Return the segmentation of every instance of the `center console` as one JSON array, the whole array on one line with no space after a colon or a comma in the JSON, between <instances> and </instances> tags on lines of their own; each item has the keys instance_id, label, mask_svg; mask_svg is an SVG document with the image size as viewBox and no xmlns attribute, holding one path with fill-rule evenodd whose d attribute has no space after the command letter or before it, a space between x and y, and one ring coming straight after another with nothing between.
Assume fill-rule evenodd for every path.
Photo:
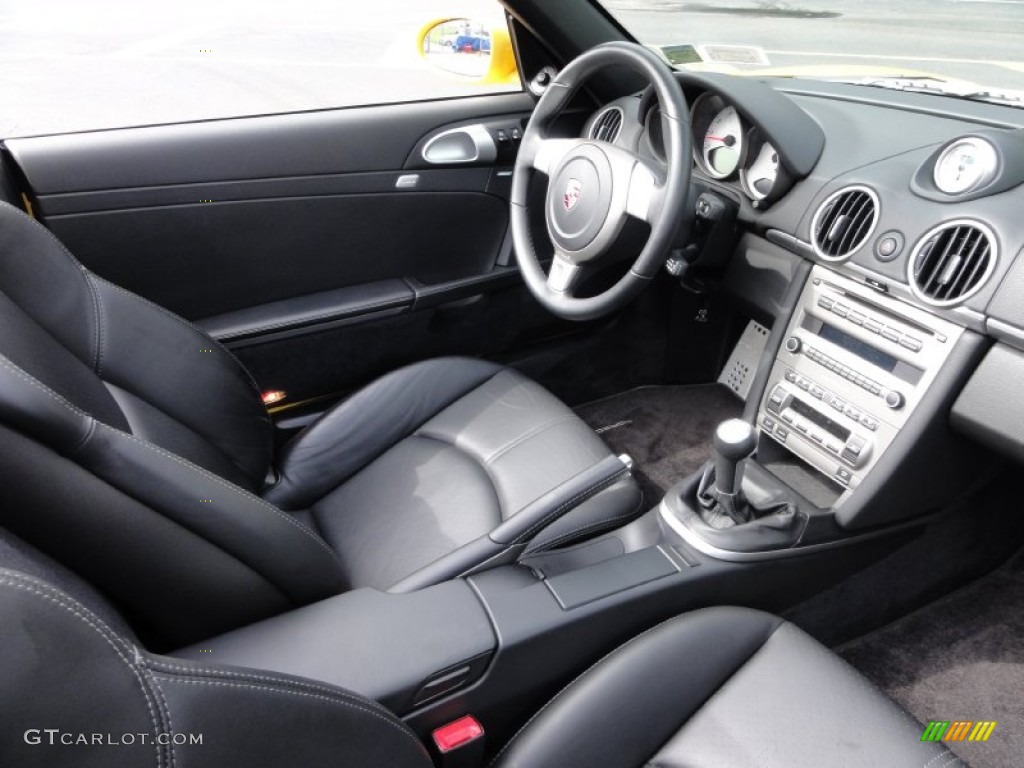
<instances>
[{"instance_id":1,"label":"center console","mask_svg":"<svg viewBox=\"0 0 1024 768\"><path fill-rule=\"evenodd\" d=\"M833 506L841 506L878 463L918 407L964 331L959 326L894 299L867 286L818 266L814 268L786 329L784 342L773 364L756 419L761 431L833 482L842 493Z\"/></svg>"},{"instance_id":2,"label":"center console","mask_svg":"<svg viewBox=\"0 0 1024 768\"><path fill-rule=\"evenodd\" d=\"M486 724L488 737L501 744L569 679L626 639L681 611L714 604L737 604L779 612L820 593L831 583L883 559L921 533L923 515L949 502L984 456L976 449L947 431L950 407L987 347L983 336L824 267L803 268L783 285L785 300L776 301L775 321L763 360L748 365L757 371L744 419L723 421L714 435L714 454L704 467L668 490L658 506L623 527L568 548L535 551L517 561L409 593L389 594L367 589L348 592L177 651L175 655L203 661L212 648L219 662L303 676L354 690L388 705L424 740L436 728L470 713Z\"/></svg>"},{"instance_id":3,"label":"center console","mask_svg":"<svg viewBox=\"0 0 1024 768\"><path fill-rule=\"evenodd\" d=\"M669 489L658 510L667 532L701 553L717 559L743 562L786 557L847 544L858 538L887 535L942 507L981 473L979 454L949 429L949 413L953 402L986 347L984 337L953 322L955 315L940 316L890 294L885 286L816 265L809 271L788 311L778 317L759 376L764 383L745 413L757 439L733 457L723 454L716 435L717 460L706 463L703 471ZM730 467L730 477L721 478L722 467Z\"/></svg>"}]
</instances>

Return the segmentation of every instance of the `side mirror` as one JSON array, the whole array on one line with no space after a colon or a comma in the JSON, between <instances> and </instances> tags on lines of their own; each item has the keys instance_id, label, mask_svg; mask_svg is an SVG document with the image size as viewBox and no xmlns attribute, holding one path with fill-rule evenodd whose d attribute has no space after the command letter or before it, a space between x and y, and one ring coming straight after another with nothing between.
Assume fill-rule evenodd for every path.
<instances>
[{"instance_id":1,"label":"side mirror","mask_svg":"<svg viewBox=\"0 0 1024 768\"><path fill-rule=\"evenodd\" d=\"M466 79L468 83L479 85L521 85L513 49L507 26L465 18L447 18L430 22L421 29L418 40L419 54L431 65L443 71Z\"/></svg>"}]
</instances>

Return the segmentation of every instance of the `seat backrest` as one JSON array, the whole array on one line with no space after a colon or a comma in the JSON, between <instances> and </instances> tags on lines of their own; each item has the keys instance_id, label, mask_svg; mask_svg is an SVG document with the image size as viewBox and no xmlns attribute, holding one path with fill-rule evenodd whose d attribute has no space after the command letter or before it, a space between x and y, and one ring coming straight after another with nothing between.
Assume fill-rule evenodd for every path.
<instances>
[{"instance_id":1,"label":"seat backrest","mask_svg":"<svg viewBox=\"0 0 1024 768\"><path fill-rule=\"evenodd\" d=\"M51 232L12 206L0 205L0 355L100 421L136 435L251 491L260 488L271 463L271 424L254 382L228 351L182 319L94 275L77 262Z\"/></svg>"},{"instance_id":2,"label":"seat backrest","mask_svg":"<svg viewBox=\"0 0 1024 768\"><path fill-rule=\"evenodd\" d=\"M278 768L286 766L387 766L391 768L430 768L428 753L413 732L384 707L363 697L328 684L261 671L206 664L149 654L74 597L33 575L0 566L0 723L0 751L5 765L88 768L163 766Z\"/></svg>"},{"instance_id":3,"label":"seat backrest","mask_svg":"<svg viewBox=\"0 0 1024 768\"><path fill-rule=\"evenodd\" d=\"M343 585L336 557L315 532L256 496L272 461L271 425L253 380L227 350L180 318L87 272L48 230L8 204L0 206L0 523L78 572L112 596L142 627L167 646L183 644L336 592Z\"/></svg>"}]
</instances>

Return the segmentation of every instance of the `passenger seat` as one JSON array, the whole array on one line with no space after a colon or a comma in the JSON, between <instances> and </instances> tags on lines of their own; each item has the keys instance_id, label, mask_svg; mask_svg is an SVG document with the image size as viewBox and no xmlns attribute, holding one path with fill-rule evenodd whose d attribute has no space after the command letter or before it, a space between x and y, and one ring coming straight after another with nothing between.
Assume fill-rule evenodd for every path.
<instances>
[{"instance_id":1,"label":"passenger seat","mask_svg":"<svg viewBox=\"0 0 1024 768\"><path fill-rule=\"evenodd\" d=\"M250 768L332 767L429 768L433 758L416 733L384 707L362 696L319 681L217 664L215 652L207 664L150 654L139 646L118 614L100 596L55 563L43 567L0 539L0 576L0 754L10 766L222 768L229 765ZM789 622L749 609L716 607L678 616L635 638L600 661L548 703L496 757L498 768L710 768L714 766L777 768L886 768L963 765L940 744L920 741L923 727L840 659Z\"/></svg>"}]
</instances>

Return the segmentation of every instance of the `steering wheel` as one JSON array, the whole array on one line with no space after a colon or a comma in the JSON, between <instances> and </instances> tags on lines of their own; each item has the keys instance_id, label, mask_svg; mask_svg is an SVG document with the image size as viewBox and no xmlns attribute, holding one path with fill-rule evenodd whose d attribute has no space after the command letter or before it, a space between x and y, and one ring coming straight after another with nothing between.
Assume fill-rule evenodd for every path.
<instances>
[{"instance_id":1,"label":"steering wheel","mask_svg":"<svg viewBox=\"0 0 1024 768\"><path fill-rule=\"evenodd\" d=\"M588 320L613 312L635 297L653 278L664 263L683 218L691 171L689 113L683 93L667 64L649 50L634 43L612 42L594 47L573 60L552 81L537 104L523 136L513 171L510 222L514 250L525 282L538 301L555 314L567 319ZM599 70L612 65L624 66L645 76L652 83L660 105L667 170L630 151L599 140L550 137L550 126L584 81ZM582 298L572 295L589 267L610 249L629 216L650 223L650 234L638 258L623 278L599 295ZM534 171L548 176L544 208L548 235L554 247L554 260L545 276L531 237L527 192Z\"/></svg>"}]
</instances>

